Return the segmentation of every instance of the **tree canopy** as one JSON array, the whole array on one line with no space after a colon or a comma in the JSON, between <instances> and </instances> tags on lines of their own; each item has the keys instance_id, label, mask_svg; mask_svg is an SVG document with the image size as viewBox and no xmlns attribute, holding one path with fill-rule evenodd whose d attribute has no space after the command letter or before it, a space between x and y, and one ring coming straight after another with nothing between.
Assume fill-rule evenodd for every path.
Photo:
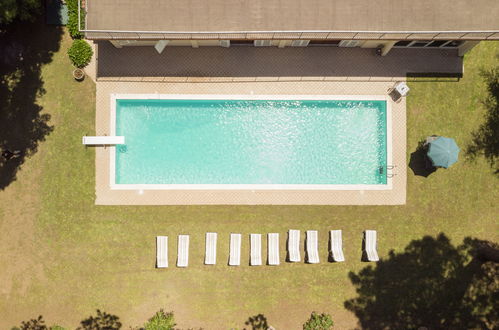
<instances>
[{"instance_id":1,"label":"tree canopy","mask_svg":"<svg viewBox=\"0 0 499 330\"><path fill-rule=\"evenodd\" d=\"M16 19L23 20L28 20L32 18L38 12L40 8L41 1L37 0L0 0L0 26L9 24Z\"/></svg>"}]
</instances>

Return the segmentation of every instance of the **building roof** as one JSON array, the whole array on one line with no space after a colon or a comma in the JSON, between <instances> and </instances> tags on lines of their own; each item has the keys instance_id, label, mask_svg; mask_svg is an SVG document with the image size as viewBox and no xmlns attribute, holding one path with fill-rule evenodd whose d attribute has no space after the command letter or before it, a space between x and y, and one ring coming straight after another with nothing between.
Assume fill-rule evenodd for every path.
<instances>
[{"instance_id":1,"label":"building roof","mask_svg":"<svg viewBox=\"0 0 499 330\"><path fill-rule=\"evenodd\" d=\"M190 33L205 32L296 31L379 32L466 31L484 31L499 32L499 1L495 0L334 0L139 0L86 0L87 6L86 30L118 31L181 32Z\"/></svg>"}]
</instances>

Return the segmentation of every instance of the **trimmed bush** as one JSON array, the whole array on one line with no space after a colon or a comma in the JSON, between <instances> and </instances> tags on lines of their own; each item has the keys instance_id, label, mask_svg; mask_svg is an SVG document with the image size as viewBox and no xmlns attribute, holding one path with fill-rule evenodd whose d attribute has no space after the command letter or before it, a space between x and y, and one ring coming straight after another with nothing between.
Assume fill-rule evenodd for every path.
<instances>
[{"instance_id":1,"label":"trimmed bush","mask_svg":"<svg viewBox=\"0 0 499 330\"><path fill-rule=\"evenodd\" d=\"M148 321L144 326L144 330L173 330L175 325L174 317L173 312L165 313L162 309L158 312L151 318Z\"/></svg>"},{"instance_id":2,"label":"trimmed bush","mask_svg":"<svg viewBox=\"0 0 499 330\"><path fill-rule=\"evenodd\" d=\"M81 39L84 35L79 31L78 26L78 0L66 0L66 2L68 9L68 20L67 27L72 38L75 39ZM83 15L84 10L82 7L81 12L82 12L81 19L81 25L83 28L84 24L84 20L85 16Z\"/></svg>"},{"instance_id":3,"label":"trimmed bush","mask_svg":"<svg viewBox=\"0 0 499 330\"><path fill-rule=\"evenodd\" d=\"M306 330L329 330L333 328L333 321L330 315L325 313L319 314L315 313L317 312L312 312L310 319L303 325L303 329Z\"/></svg>"},{"instance_id":4,"label":"trimmed bush","mask_svg":"<svg viewBox=\"0 0 499 330\"><path fill-rule=\"evenodd\" d=\"M74 66L80 68L84 68L90 61L93 55L92 47L85 41L80 39L76 39L71 46L68 51L68 55L72 62Z\"/></svg>"}]
</instances>

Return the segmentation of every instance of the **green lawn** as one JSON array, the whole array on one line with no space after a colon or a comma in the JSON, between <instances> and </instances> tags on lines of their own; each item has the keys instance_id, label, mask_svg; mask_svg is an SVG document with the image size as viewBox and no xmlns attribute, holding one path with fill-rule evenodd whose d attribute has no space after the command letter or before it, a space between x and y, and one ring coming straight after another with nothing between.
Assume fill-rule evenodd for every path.
<instances>
[{"instance_id":1,"label":"green lawn","mask_svg":"<svg viewBox=\"0 0 499 330\"><path fill-rule=\"evenodd\" d=\"M71 66L65 53L71 41L65 35L51 63L41 67L45 92L37 101L51 117L50 122L54 129L39 146L37 152L26 160L13 183L0 193L1 263L4 267L0 273L0 328L7 328L42 313L48 322L74 328L97 308L118 315L126 327L139 325L161 308L174 311L179 327L203 327L207 329L243 328L248 317L262 313L277 329L298 329L312 311L327 312L332 315L338 329L355 327L358 319L342 305L356 294L348 276L348 271L360 271L366 264L360 261L361 238L363 229L377 229L379 233L379 253L383 259L389 250L402 251L412 240L443 232L457 245L466 235L497 241L498 188L497 178L484 158L466 162L463 152L459 162L449 170L439 170L427 178L417 177L408 169L407 205L401 206L94 206L95 168L94 149L81 147L81 135L94 133L95 86L89 78L78 84L71 78ZM484 109L481 103L487 93L478 69L496 65L499 42L487 42L475 47L465 58L465 75L460 82L413 82L408 100L408 159L421 139L432 134L454 137L463 150L471 142L471 134L484 120ZM321 265L283 264L278 267L227 267L229 233L276 232L281 233L281 250L283 255L286 231L291 228L304 230L315 229L320 231ZM326 264L327 230L335 228L343 229L346 263ZM187 269L174 268L176 236L181 233L191 234L190 264ZM170 237L170 269L155 270L155 237L159 233ZM219 233L218 262L216 266L203 266L204 234L207 230ZM248 252L248 242L243 240L243 253Z\"/></svg>"}]
</instances>

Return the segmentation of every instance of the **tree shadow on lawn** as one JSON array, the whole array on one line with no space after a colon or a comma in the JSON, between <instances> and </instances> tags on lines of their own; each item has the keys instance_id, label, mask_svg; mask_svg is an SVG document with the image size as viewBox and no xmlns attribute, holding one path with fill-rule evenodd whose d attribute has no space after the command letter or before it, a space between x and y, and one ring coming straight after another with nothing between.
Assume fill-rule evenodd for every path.
<instances>
[{"instance_id":1,"label":"tree shadow on lawn","mask_svg":"<svg viewBox=\"0 0 499 330\"><path fill-rule=\"evenodd\" d=\"M54 128L49 123L51 115L42 112L43 108L37 104L37 98L45 93L41 72L42 66L52 61L54 52L58 51L63 31L60 26L48 26L43 23L44 15L38 15L36 22L15 22L0 28L0 47L2 55L0 57L0 150L20 151L20 156L8 160L0 156L0 190L4 189L15 180L17 172L26 159L36 153L38 145Z\"/></svg>"},{"instance_id":2,"label":"tree shadow on lawn","mask_svg":"<svg viewBox=\"0 0 499 330\"><path fill-rule=\"evenodd\" d=\"M410 160L408 165L416 176L420 176L427 177L431 174L437 170L432 164L427 155L428 150L426 146L424 145L424 141L420 141L416 150L412 154L411 152Z\"/></svg>"},{"instance_id":3,"label":"tree shadow on lawn","mask_svg":"<svg viewBox=\"0 0 499 330\"><path fill-rule=\"evenodd\" d=\"M428 236L413 241L400 253L396 253L392 250L387 258L378 262L375 267L369 265L358 273L350 272L349 277L356 290L358 297L345 301L345 308L353 312L358 318L362 329L417 329L422 326L431 329L491 329L498 325L499 320L496 305L499 298L499 287L496 278L499 267L490 257L490 250L494 251L497 258L497 245L489 242L466 238L461 246L454 247L443 233L436 238Z\"/></svg>"},{"instance_id":4,"label":"tree shadow on lawn","mask_svg":"<svg viewBox=\"0 0 499 330\"><path fill-rule=\"evenodd\" d=\"M466 150L466 154L470 159L474 159L479 155L484 155L490 165L494 170L495 175L499 175L499 66L488 71L483 71L481 74L485 80L488 92L488 96L483 102L486 109L485 121L476 131L472 133L472 141Z\"/></svg>"}]
</instances>

